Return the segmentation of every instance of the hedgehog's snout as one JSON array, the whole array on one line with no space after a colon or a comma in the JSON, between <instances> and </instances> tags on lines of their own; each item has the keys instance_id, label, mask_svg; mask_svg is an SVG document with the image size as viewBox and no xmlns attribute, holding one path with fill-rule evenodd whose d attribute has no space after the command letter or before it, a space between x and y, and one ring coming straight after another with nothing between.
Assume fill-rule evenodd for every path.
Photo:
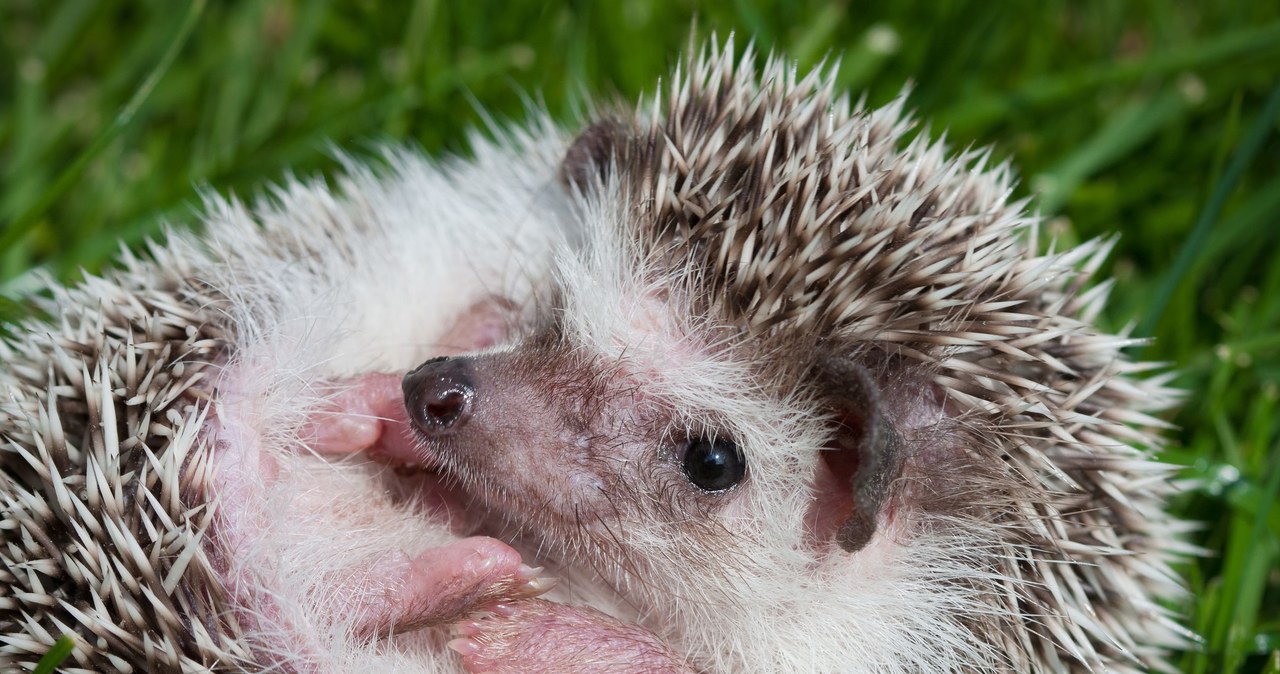
<instances>
[{"instance_id":1,"label":"hedgehog's snout","mask_svg":"<svg viewBox=\"0 0 1280 674\"><path fill-rule=\"evenodd\" d=\"M428 437L438 437L450 434L467 423L471 416L475 405L476 392L469 358L444 356L427 360L405 376L401 384L409 418L416 428Z\"/></svg>"}]
</instances>

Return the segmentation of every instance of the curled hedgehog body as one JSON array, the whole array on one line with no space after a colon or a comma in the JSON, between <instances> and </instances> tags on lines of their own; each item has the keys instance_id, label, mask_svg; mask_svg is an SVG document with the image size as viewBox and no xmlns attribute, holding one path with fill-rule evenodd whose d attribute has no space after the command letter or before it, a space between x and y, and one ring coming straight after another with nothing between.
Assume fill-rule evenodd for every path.
<instances>
[{"instance_id":1,"label":"curled hedgehog body","mask_svg":"<svg viewBox=\"0 0 1280 674\"><path fill-rule=\"evenodd\" d=\"M633 113L602 117L573 139L544 122L494 142L477 140L475 158L435 164L397 152L384 172L353 168L337 195L320 185L290 184L257 210L212 199L203 237L178 233L103 276L32 299L49 320L29 322L0 349L4 555L0 556L0 666L31 667L60 633L77 636L68 667L96 671L294 671L1035 672L1159 670L1184 633L1161 604L1180 588L1169 567L1182 526L1163 511L1170 469L1150 460L1172 392L1121 353L1133 341L1095 328L1108 285L1088 283L1109 248L1103 241L1043 254L1024 203L1010 201L1011 175L978 151L952 156L903 117L901 100L876 111L849 103L821 70L800 78L778 57L758 71L712 43L674 75L668 94ZM554 590L523 560L561 579Z\"/></svg>"}]
</instances>

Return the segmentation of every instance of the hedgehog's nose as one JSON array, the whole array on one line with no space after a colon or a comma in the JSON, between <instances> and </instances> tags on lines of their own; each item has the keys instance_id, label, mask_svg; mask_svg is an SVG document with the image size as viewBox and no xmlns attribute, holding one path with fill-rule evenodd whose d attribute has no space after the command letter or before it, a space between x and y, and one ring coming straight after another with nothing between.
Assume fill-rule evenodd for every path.
<instances>
[{"instance_id":1,"label":"hedgehog's nose","mask_svg":"<svg viewBox=\"0 0 1280 674\"><path fill-rule=\"evenodd\" d=\"M473 410L475 391L467 358L438 357L428 360L407 374L402 383L404 398L410 420L421 432L430 437L444 436L464 425L470 417Z\"/></svg>"}]
</instances>

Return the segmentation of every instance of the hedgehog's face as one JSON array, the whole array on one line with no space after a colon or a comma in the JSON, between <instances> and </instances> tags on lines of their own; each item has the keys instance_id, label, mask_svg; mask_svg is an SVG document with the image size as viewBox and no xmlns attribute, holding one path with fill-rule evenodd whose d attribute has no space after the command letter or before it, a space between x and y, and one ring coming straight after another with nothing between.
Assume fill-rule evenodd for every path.
<instances>
[{"instance_id":1,"label":"hedgehog's face","mask_svg":"<svg viewBox=\"0 0 1280 674\"><path fill-rule=\"evenodd\" d=\"M531 537L539 549L573 562L586 561L610 578L651 581L683 576L731 576L749 572L753 562L775 567L779 555L801 561L863 550L886 520L888 488L898 466L896 432L884 419L877 383L865 369L834 357L815 357L815 366L800 374L769 364L782 354L736 332L698 321L675 290L606 284L585 265L569 272L555 318L509 348L476 356L428 361L405 377L404 391L410 417L422 438L424 459L457 479L471 500L477 526L503 539Z\"/></svg>"}]
</instances>

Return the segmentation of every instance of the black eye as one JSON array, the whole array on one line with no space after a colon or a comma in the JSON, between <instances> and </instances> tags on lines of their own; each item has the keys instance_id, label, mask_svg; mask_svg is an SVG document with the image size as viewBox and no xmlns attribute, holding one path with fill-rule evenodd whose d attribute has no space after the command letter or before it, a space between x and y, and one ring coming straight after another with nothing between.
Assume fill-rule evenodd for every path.
<instances>
[{"instance_id":1,"label":"black eye","mask_svg":"<svg viewBox=\"0 0 1280 674\"><path fill-rule=\"evenodd\" d=\"M683 471L692 484L705 491L714 492L726 490L740 482L745 477L746 461L741 449L731 440L719 439L693 438L689 441L682 460Z\"/></svg>"}]
</instances>

